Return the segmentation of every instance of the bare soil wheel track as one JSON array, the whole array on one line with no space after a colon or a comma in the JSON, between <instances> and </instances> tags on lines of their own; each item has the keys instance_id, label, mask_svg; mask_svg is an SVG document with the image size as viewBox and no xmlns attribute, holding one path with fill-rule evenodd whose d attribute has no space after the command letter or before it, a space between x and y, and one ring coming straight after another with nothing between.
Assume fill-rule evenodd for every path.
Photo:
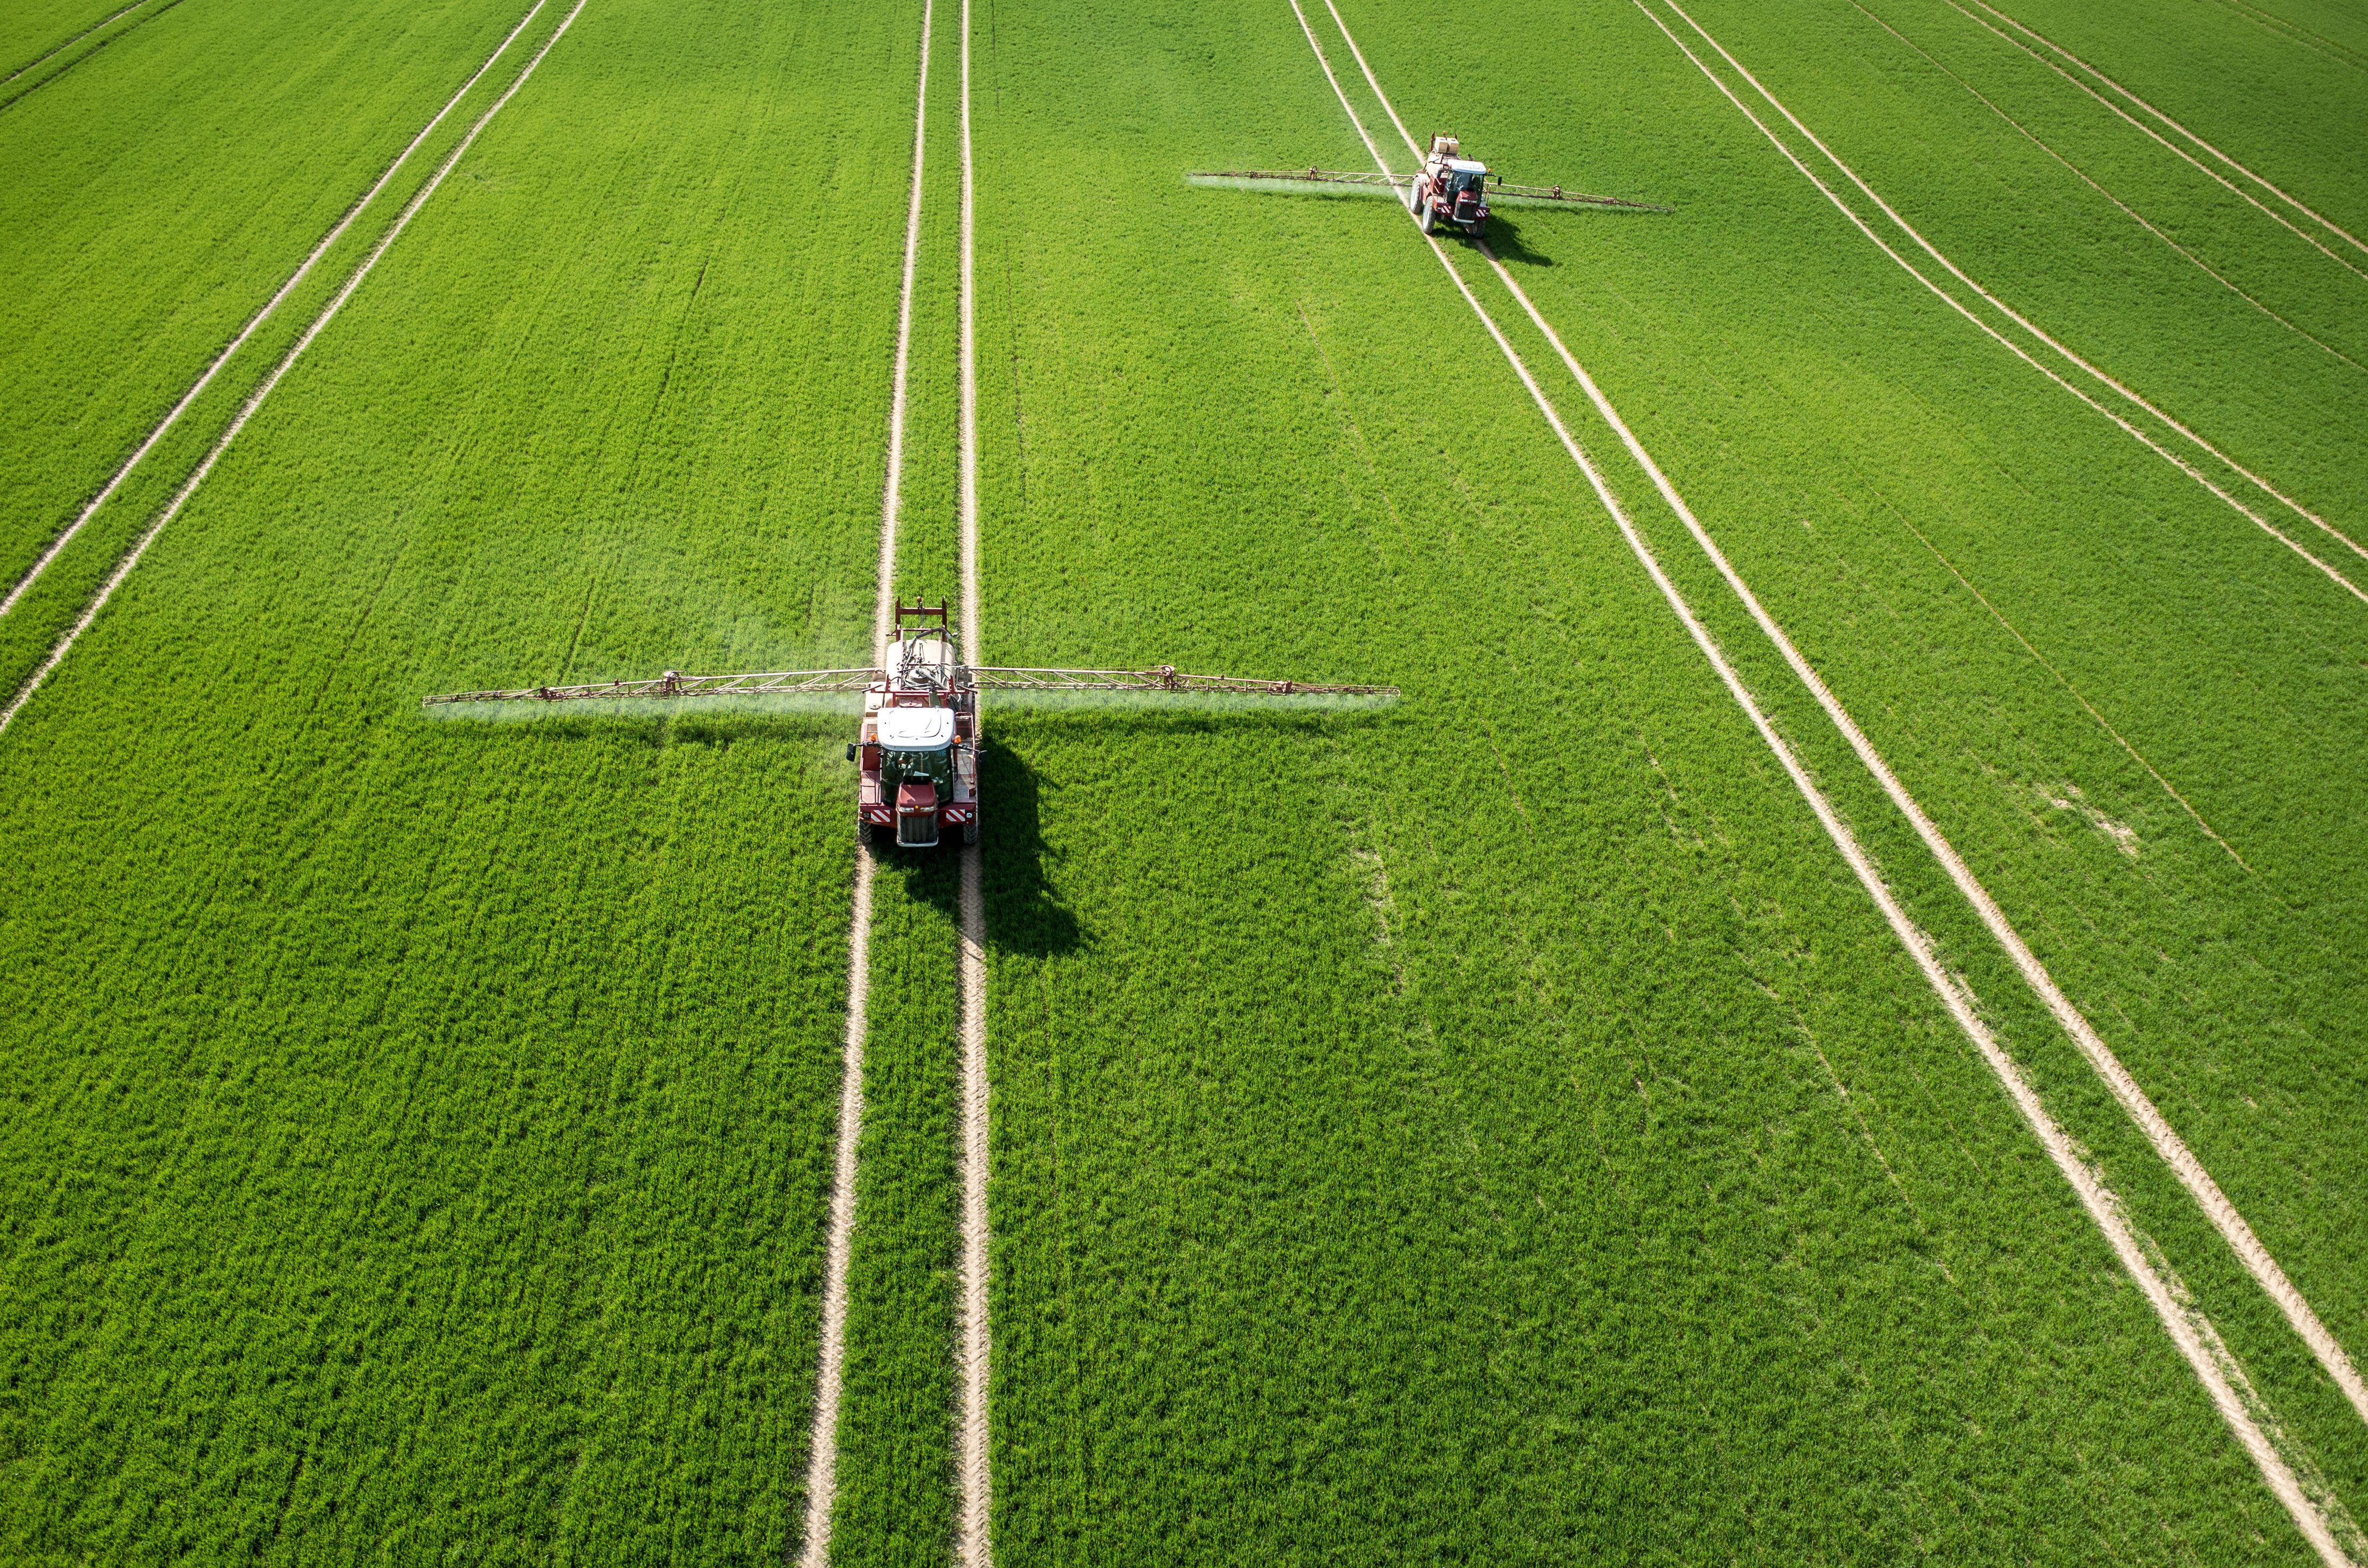
<instances>
[{"instance_id":1,"label":"bare soil wheel track","mask_svg":"<svg viewBox=\"0 0 2368 1568\"><path fill-rule=\"evenodd\" d=\"M848 1319L864 1108L864 1057L870 989L870 947L877 860L869 832L858 835L848 952L848 981L841 1092L826 1246L825 1277L809 1460L803 1568L827 1568L837 1494L838 1426L844 1395ZM901 513L913 312L921 221L933 3L923 0L912 166L903 259L879 549L871 653L875 665L884 662L895 609L894 559Z\"/></svg>"}]
</instances>

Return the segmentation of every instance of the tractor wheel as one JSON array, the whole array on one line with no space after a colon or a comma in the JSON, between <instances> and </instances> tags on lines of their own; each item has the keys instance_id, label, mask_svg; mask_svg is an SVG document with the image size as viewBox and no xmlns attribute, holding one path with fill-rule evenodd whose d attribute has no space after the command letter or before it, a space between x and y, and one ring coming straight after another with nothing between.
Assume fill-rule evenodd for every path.
<instances>
[{"instance_id":1,"label":"tractor wheel","mask_svg":"<svg viewBox=\"0 0 2368 1568\"><path fill-rule=\"evenodd\" d=\"M976 846L980 841L980 824L974 817L962 825L962 841L965 846Z\"/></svg>"},{"instance_id":2,"label":"tractor wheel","mask_svg":"<svg viewBox=\"0 0 2368 1568\"><path fill-rule=\"evenodd\" d=\"M1435 210L1426 196L1420 202L1418 216L1420 230L1426 236L1434 233L1436 227Z\"/></svg>"}]
</instances>

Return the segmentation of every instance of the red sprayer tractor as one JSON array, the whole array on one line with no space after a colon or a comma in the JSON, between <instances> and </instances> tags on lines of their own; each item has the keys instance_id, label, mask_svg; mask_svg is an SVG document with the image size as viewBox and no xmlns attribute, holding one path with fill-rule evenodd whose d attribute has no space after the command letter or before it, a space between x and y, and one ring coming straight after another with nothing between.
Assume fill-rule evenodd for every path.
<instances>
[{"instance_id":1,"label":"red sprayer tractor","mask_svg":"<svg viewBox=\"0 0 2368 1568\"><path fill-rule=\"evenodd\" d=\"M1408 192L1408 204L1425 234L1433 233L1441 221L1475 237L1482 233L1489 213L1485 188L1490 174L1485 164L1461 157L1458 139L1451 135L1434 135L1429 153Z\"/></svg>"},{"instance_id":2,"label":"red sprayer tractor","mask_svg":"<svg viewBox=\"0 0 2368 1568\"><path fill-rule=\"evenodd\" d=\"M1509 185L1480 161L1463 157L1458 137L1434 133L1418 172L1409 175L1319 169L1197 171L1187 176L1193 183L1260 188L1311 191L1341 187L1388 187L1401 195L1427 235L1447 226L1476 238L1483 234L1490 213L1490 192L1499 206L1585 206L1665 213L1668 208L1611 197L1566 190L1561 186Z\"/></svg>"},{"instance_id":3,"label":"red sprayer tractor","mask_svg":"<svg viewBox=\"0 0 2368 1568\"><path fill-rule=\"evenodd\" d=\"M858 833L902 846L925 847L938 845L944 832L959 829L965 845L979 840L976 688L957 661L943 602L936 608L898 604L883 679L867 690L859 738L848 745L848 757L860 766Z\"/></svg>"},{"instance_id":4,"label":"red sprayer tractor","mask_svg":"<svg viewBox=\"0 0 2368 1568\"><path fill-rule=\"evenodd\" d=\"M861 692L863 707L858 737L848 745L848 758L860 766L857 832L876 845L915 848L933 847L957 830L963 844L978 843L982 810L977 757L981 691L1071 694L1219 695L1262 697L1396 697L1396 688L1181 674L1169 665L1139 671L966 666L960 663L942 601L938 607L897 604L884 668L812 670L690 677L670 670L655 679L455 693L426 698L424 706L466 703L789 696Z\"/></svg>"}]
</instances>

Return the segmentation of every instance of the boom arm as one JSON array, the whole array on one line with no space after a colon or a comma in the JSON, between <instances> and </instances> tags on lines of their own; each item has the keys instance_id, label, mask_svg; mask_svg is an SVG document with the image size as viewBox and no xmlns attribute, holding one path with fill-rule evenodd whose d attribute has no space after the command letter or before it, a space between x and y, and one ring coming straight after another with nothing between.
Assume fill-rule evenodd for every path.
<instances>
[{"instance_id":1,"label":"boom arm","mask_svg":"<svg viewBox=\"0 0 2368 1568\"><path fill-rule=\"evenodd\" d=\"M1297 170L1266 170L1195 171L1187 177L1196 183L1244 181L1287 186L1330 185L1407 188L1414 181L1415 176L1309 168ZM1674 210L1666 206L1565 189L1562 186L1510 185L1496 175L1487 176L1487 189L1519 204L1584 205L1631 210L1667 212Z\"/></svg>"},{"instance_id":2,"label":"boom arm","mask_svg":"<svg viewBox=\"0 0 2368 1568\"><path fill-rule=\"evenodd\" d=\"M865 690L887 679L884 670L869 668L688 676L670 671L655 679L571 686L461 692L423 698L423 706L486 701L664 699L697 696L762 696Z\"/></svg>"},{"instance_id":3,"label":"boom arm","mask_svg":"<svg viewBox=\"0 0 2368 1568\"><path fill-rule=\"evenodd\" d=\"M689 676L672 671L654 679L569 686L461 692L426 697L423 706L481 702L775 696L860 691L885 687L888 672L871 668ZM1000 667L956 668L952 685L977 690L1283 696L1398 696L1395 687L1316 683L1185 674L1165 665L1141 671Z\"/></svg>"},{"instance_id":4,"label":"boom arm","mask_svg":"<svg viewBox=\"0 0 2368 1568\"><path fill-rule=\"evenodd\" d=\"M1395 687L1329 684L1184 674L1165 665L1143 671L991 667L978 667L967 672L977 689L1082 692L1136 692L1182 695L1213 693L1272 696L1330 695L1397 697Z\"/></svg>"}]
</instances>

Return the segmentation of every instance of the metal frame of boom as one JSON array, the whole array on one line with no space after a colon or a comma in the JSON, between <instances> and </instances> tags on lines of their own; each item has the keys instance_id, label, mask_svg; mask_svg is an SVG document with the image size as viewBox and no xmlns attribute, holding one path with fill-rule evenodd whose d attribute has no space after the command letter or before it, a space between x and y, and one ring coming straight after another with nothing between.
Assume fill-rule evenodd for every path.
<instances>
[{"instance_id":1,"label":"metal frame of boom","mask_svg":"<svg viewBox=\"0 0 2368 1568\"><path fill-rule=\"evenodd\" d=\"M670 671L655 679L450 693L424 698L423 707L476 702L661 699L698 697L763 697L886 689L890 677L885 670L871 668L743 674L699 676ZM1165 665L1143 671L957 666L953 673L953 687L983 691L1019 691L1248 695L1253 696L1398 696L1395 687L1319 683L1188 674Z\"/></svg>"},{"instance_id":2,"label":"metal frame of boom","mask_svg":"<svg viewBox=\"0 0 2368 1568\"><path fill-rule=\"evenodd\" d=\"M1238 179L1406 188L1414 183L1416 176L1310 168L1303 170L1235 170L1194 171L1189 177L1196 179ZM1526 200L1658 212L1673 211L1671 207L1606 196L1566 190L1559 186L1544 187L1511 184L1492 174L1487 176L1488 190Z\"/></svg>"}]
</instances>

